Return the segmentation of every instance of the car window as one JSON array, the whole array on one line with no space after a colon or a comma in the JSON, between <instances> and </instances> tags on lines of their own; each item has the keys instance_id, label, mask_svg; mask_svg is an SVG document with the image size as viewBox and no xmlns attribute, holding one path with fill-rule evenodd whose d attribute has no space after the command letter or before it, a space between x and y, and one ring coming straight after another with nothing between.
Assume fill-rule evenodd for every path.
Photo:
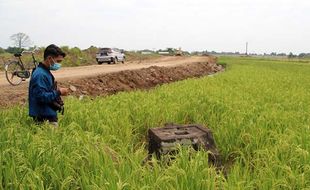
<instances>
[{"instance_id":1,"label":"car window","mask_svg":"<svg viewBox=\"0 0 310 190\"><path fill-rule=\"evenodd\" d=\"M112 49L110 48L101 48L99 51L99 53L111 53L112 51Z\"/></svg>"}]
</instances>

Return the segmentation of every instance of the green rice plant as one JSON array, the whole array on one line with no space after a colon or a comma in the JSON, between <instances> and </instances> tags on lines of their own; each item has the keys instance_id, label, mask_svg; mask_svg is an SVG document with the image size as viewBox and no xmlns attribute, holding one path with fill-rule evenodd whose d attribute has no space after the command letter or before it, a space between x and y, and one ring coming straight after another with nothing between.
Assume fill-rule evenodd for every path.
<instances>
[{"instance_id":1,"label":"green rice plant","mask_svg":"<svg viewBox=\"0 0 310 190\"><path fill-rule=\"evenodd\" d=\"M310 67L308 63L291 60L275 60L246 57L220 57L220 63L226 63L226 71L214 76L186 80L161 86L148 91L123 92L109 97L86 98L82 100L72 97L65 98L66 108L65 116L60 116L60 125L58 129L51 128L48 124L37 126L28 116L26 106L0 110L0 189L179 189L310 189L310 107ZM170 122L183 124L196 123L202 124L212 129L216 143L223 160L223 168L216 168L208 163L207 154L202 151L194 152L181 146L179 153L169 164L154 158L147 164L141 164L147 154L147 132L149 128L157 127Z\"/></svg>"}]
</instances>

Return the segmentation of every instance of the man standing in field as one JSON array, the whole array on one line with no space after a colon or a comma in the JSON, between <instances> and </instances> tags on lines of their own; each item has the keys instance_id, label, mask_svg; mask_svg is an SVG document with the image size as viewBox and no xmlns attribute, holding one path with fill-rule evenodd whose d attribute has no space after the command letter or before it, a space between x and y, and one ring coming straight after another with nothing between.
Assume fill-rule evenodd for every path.
<instances>
[{"instance_id":1,"label":"man standing in field","mask_svg":"<svg viewBox=\"0 0 310 190\"><path fill-rule=\"evenodd\" d=\"M61 108L59 100L61 96L65 96L69 93L67 88L55 88L55 79L50 71L60 69L62 61L66 55L57 45L51 44L45 49L44 54L44 59L43 63L39 63L38 67L33 71L29 86L29 116L33 118L36 123L42 123L48 121L52 126L58 127L58 120L57 113Z\"/></svg>"}]
</instances>

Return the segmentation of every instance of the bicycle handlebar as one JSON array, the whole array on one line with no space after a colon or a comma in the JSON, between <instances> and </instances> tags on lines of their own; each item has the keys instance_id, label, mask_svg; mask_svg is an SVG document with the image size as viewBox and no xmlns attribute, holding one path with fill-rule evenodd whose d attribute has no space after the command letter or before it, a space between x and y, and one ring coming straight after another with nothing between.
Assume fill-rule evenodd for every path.
<instances>
[{"instance_id":1,"label":"bicycle handlebar","mask_svg":"<svg viewBox=\"0 0 310 190\"><path fill-rule=\"evenodd\" d=\"M34 54L39 48L37 47L31 51L27 50L23 50L21 53L21 54L28 53Z\"/></svg>"}]
</instances>

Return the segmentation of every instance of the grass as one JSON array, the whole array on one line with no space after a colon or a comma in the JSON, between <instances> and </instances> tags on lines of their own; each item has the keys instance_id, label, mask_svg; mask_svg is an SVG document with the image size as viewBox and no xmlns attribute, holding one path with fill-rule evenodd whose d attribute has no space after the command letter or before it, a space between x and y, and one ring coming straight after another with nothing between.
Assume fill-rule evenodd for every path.
<instances>
[{"instance_id":1,"label":"grass","mask_svg":"<svg viewBox=\"0 0 310 190\"><path fill-rule=\"evenodd\" d=\"M158 87L150 91L139 91L119 94L103 98L86 98L81 101L71 97L66 99L66 114L60 117L60 127L55 130L47 125L37 126L27 116L27 108L19 107L0 111L0 189L196 189L310 189L310 107L310 64L296 61L274 60L251 58L239 58L221 57L220 62L227 65L226 72L214 76L187 80ZM198 123L206 125L212 129L218 147L224 160L230 165L226 176L208 164L207 157L204 152L193 153L186 149L181 149L176 159L168 165L152 160L153 167L140 164L147 154L145 147L148 128L160 126L167 122L184 123Z\"/></svg>"},{"instance_id":2,"label":"grass","mask_svg":"<svg viewBox=\"0 0 310 190\"><path fill-rule=\"evenodd\" d=\"M161 56L161 55L153 53L149 54L143 54L136 52L132 51L128 51L127 53L126 51L125 57L126 55L126 60L129 61L138 61L140 62L154 59L162 57Z\"/></svg>"}]
</instances>

